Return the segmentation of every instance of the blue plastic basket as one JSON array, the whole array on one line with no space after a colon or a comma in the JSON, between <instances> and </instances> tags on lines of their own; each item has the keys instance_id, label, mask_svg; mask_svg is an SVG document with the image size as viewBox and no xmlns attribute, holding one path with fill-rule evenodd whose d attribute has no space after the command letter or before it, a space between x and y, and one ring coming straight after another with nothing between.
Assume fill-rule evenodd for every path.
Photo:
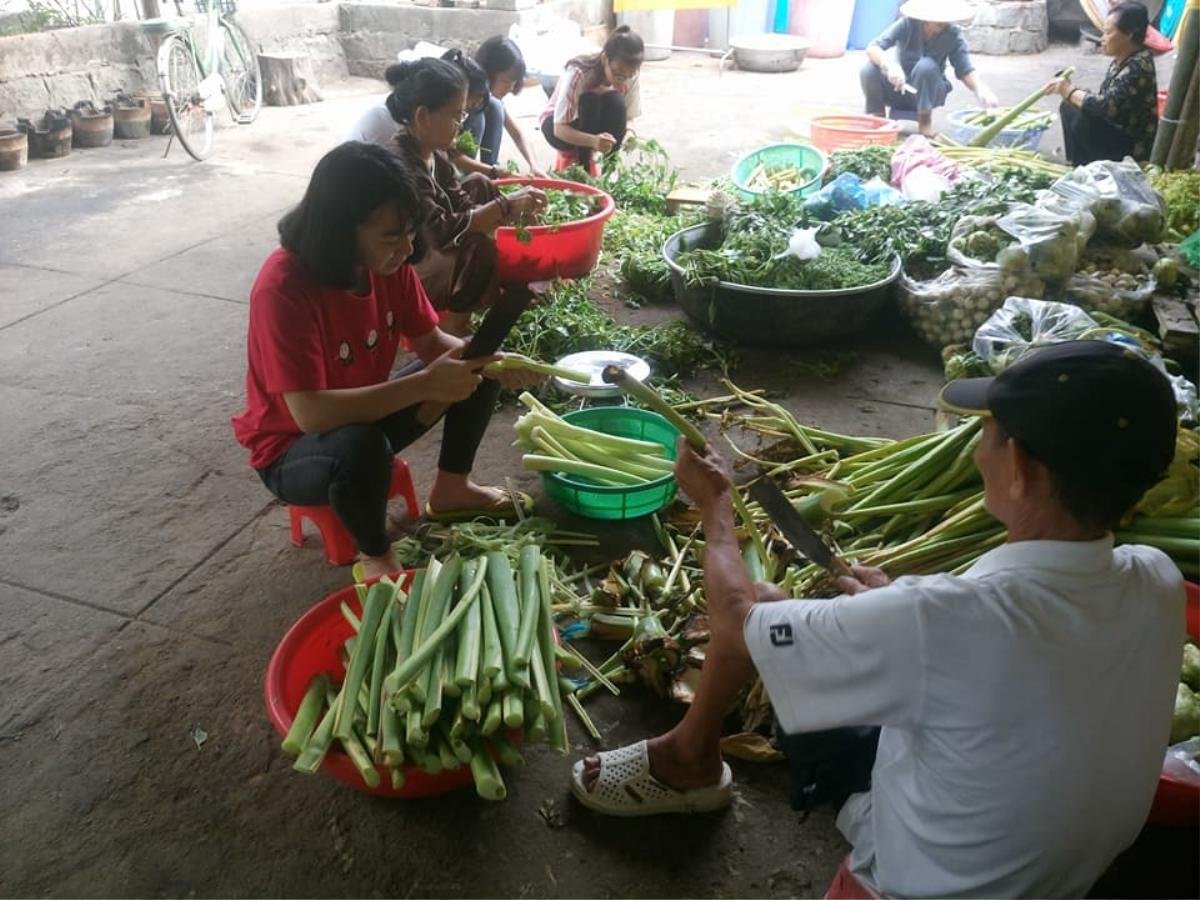
<instances>
[{"instance_id":1,"label":"blue plastic basket","mask_svg":"<svg viewBox=\"0 0 1200 900\"><path fill-rule=\"evenodd\" d=\"M990 142L988 146L1011 147L1036 151L1043 136L1050 126L1026 130L1004 129ZM976 108L956 111L949 116L948 138L959 144L968 144L980 133L985 130L985 126L969 125L964 122L966 118L980 111Z\"/></svg>"}]
</instances>

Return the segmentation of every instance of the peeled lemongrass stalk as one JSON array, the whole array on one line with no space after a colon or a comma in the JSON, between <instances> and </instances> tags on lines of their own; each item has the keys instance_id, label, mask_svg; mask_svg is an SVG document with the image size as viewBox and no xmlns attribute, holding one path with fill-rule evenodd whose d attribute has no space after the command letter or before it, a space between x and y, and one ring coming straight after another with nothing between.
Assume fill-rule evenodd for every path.
<instances>
[{"instance_id":1,"label":"peeled lemongrass stalk","mask_svg":"<svg viewBox=\"0 0 1200 900\"><path fill-rule=\"evenodd\" d=\"M321 711L325 704L326 693L329 688L329 680L326 674L320 673L310 683L287 733L282 743L282 750L294 756L302 752L318 723Z\"/></svg>"},{"instance_id":2,"label":"peeled lemongrass stalk","mask_svg":"<svg viewBox=\"0 0 1200 900\"><path fill-rule=\"evenodd\" d=\"M523 369L544 376L561 378L568 381L585 384L590 383L591 379L590 373L580 371L536 361L520 354L506 353L501 360L490 364L484 368L484 374L491 375L516 369Z\"/></svg>"},{"instance_id":3,"label":"peeled lemongrass stalk","mask_svg":"<svg viewBox=\"0 0 1200 900\"><path fill-rule=\"evenodd\" d=\"M612 483L624 485L640 485L646 482L645 478L600 465L533 454L526 454L523 458L523 467L532 471L549 471L582 476L604 483Z\"/></svg>"},{"instance_id":4,"label":"peeled lemongrass stalk","mask_svg":"<svg viewBox=\"0 0 1200 900\"><path fill-rule=\"evenodd\" d=\"M474 747L470 762L470 769L478 795L483 799L495 801L503 800L507 794L504 782L494 759L483 744L478 743Z\"/></svg>"}]
</instances>

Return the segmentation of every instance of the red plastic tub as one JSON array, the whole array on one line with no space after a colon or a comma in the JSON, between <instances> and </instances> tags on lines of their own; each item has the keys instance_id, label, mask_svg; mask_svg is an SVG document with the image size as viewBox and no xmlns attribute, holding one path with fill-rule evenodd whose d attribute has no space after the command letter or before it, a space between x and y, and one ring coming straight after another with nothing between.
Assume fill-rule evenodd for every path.
<instances>
[{"instance_id":1,"label":"red plastic tub","mask_svg":"<svg viewBox=\"0 0 1200 900\"><path fill-rule=\"evenodd\" d=\"M561 278L578 278L591 271L600 256L605 223L615 211L615 203L610 195L594 187L569 181L553 179L504 179L497 185L524 184L544 189L550 188L594 195L604 199L600 211L584 219L556 226L535 226L527 229L532 239L527 243L518 242L516 229L512 227L499 227L496 232L499 273L502 282L523 283Z\"/></svg>"},{"instance_id":2,"label":"red plastic tub","mask_svg":"<svg viewBox=\"0 0 1200 900\"><path fill-rule=\"evenodd\" d=\"M325 671L337 682L346 674L338 655L341 646L354 632L338 608L343 601L361 615L361 607L354 586L349 586L328 596L302 616L287 632L272 656L265 676L264 697L268 715L281 737L286 733L313 676ZM468 766L431 775L414 766L404 767L405 783L399 791L392 788L390 772L380 767L381 784L373 790L365 784L348 756L335 745L326 756L321 768L336 779L362 792L384 797L413 798L436 795L470 786L473 780ZM410 570L403 573L406 586L414 573Z\"/></svg>"},{"instance_id":3,"label":"red plastic tub","mask_svg":"<svg viewBox=\"0 0 1200 900\"><path fill-rule=\"evenodd\" d=\"M1160 777L1157 789L1147 821L1152 825L1181 827L1200 827L1200 790L1192 783L1186 782L1164 773ZM1200 642L1200 584L1186 583L1187 596L1186 619L1188 634Z\"/></svg>"},{"instance_id":4,"label":"red plastic tub","mask_svg":"<svg viewBox=\"0 0 1200 900\"><path fill-rule=\"evenodd\" d=\"M884 118L865 115L832 115L815 117L810 124L810 137L813 145L827 154L840 149L849 149L871 145L889 145L896 142L902 123Z\"/></svg>"}]
</instances>

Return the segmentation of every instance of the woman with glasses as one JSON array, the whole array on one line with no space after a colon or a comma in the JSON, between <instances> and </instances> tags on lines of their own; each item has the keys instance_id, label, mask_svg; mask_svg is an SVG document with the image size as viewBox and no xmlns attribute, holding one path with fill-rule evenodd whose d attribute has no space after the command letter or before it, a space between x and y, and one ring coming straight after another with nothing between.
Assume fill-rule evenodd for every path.
<instances>
[{"instance_id":1,"label":"woman with glasses","mask_svg":"<svg viewBox=\"0 0 1200 900\"><path fill-rule=\"evenodd\" d=\"M330 505L358 546L367 577L398 570L388 531L387 503L394 455L443 421L441 450L425 513L431 520L454 521L477 516L506 517L515 511L507 492L472 480L475 457L502 388L521 389L534 383L527 373L486 374L482 369L500 355L461 359L466 342L443 331L412 266L421 258L422 205L413 174L393 153L372 144L348 142L333 149L318 163L302 201L279 221L280 244L262 267L250 294L246 406L232 421L237 440L250 451L250 463L272 494L289 504ZM417 358L389 378L404 346ZM522 509L532 509L532 500L520 495Z\"/></svg>"},{"instance_id":2,"label":"woman with glasses","mask_svg":"<svg viewBox=\"0 0 1200 900\"><path fill-rule=\"evenodd\" d=\"M591 171L594 153L609 154L619 149L627 131L629 121L641 114L638 76L644 57L644 41L627 26L619 26L609 37L600 53L576 57L569 61L541 118L541 128L549 144L562 153L574 155L579 164Z\"/></svg>"},{"instance_id":3,"label":"woman with glasses","mask_svg":"<svg viewBox=\"0 0 1200 900\"><path fill-rule=\"evenodd\" d=\"M435 308L440 312L442 327L454 334L466 334L472 311L492 304L501 290L528 290L526 285L500 285L494 236L495 228L518 221L545 208L545 193L529 187L508 195L502 195L491 180L479 172L459 179L449 154L467 114L468 81L462 69L445 60L423 59L401 64L387 105L399 128L396 140L397 152L414 172L425 218L422 235L428 251L416 269Z\"/></svg>"},{"instance_id":4,"label":"woman with glasses","mask_svg":"<svg viewBox=\"0 0 1200 900\"><path fill-rule=\"evenodd\" d=\"M526 163L530 173L536 177L547 177L536 162L524 130L516 119L507 115L503 101L506 96L520 93L526 77L526 64L520 48L511 39L498 35L483 41L475 53L474 61L481 69L487 80L487 92L478 108L469 103L472 111L463 127L475 137L480 149L480 162L494 166L498 166L503 135L506 131Z\"/></svg>"}]
</instances>

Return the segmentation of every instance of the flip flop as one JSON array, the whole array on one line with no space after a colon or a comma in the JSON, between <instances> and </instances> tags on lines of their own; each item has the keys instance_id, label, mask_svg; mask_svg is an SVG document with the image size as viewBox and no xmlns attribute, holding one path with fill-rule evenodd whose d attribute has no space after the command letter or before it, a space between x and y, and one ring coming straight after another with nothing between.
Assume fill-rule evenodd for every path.
<instances>
[{"instance_id":1,"label":"flip flop","mask_svg":"<svg viewBox=\"0 0 1200 900\"><path fill-rule=\"evenodd\" d=\"M520 517L514 507L512 499L514 495L504 490L502 498L493 505L440 512L436 512L426 503L424 513L428 521L446 524L459 523L484 518L500 521L507 521L532 514L534 501L531 495L518 491L514 493L520 505Z\"/></svg>"},{"instance_id":2,"label":"flip flop","mask_svg":"<svg viewBox=\"0 0 1200 900\"><path fill-rule=\"evenodd\" d=\"M589 791L583 782L584 764L581 759L573 767L571 782L572 793L581 804L594 811L609 815L629 817L673 813L697 813L714 811L729 805L733 797L731 769L722 762L722 774L718 783L708 787L686 790L679 790L663 784L651 775L646 740L619 749L599 753L601 768L593 788Z\"/></svg>"}]
</instances>

